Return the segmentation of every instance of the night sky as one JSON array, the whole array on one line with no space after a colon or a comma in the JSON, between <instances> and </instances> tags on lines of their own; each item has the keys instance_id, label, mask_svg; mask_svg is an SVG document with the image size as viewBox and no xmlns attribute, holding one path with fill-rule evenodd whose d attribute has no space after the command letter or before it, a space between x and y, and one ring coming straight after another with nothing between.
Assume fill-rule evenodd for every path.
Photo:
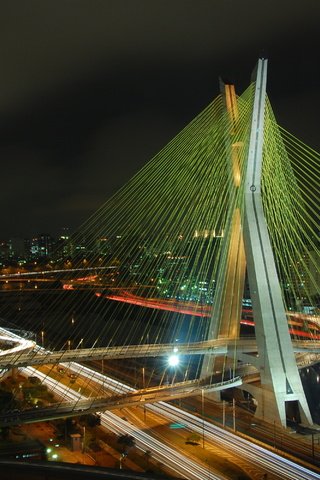
<instances>
[{"instance_id":1,"label":"night sky","mask_svg":"<svg viewBox=\"0 0 320 480\"><path fill-rule=\"evenodd\" d=\"M279 124L315 149L320 151L320 137L318 113L320 109L319 54L320 40L320 0L10 0L0 0L0 91L1 219L0 240L15 236L27 237L40 232L58 235L63 227L76 228L136 172L218 94L218 76L235 83L239 94L248 86L252 71L259 56L269 57L268 93Z\"/></svg>"}]
</instances>

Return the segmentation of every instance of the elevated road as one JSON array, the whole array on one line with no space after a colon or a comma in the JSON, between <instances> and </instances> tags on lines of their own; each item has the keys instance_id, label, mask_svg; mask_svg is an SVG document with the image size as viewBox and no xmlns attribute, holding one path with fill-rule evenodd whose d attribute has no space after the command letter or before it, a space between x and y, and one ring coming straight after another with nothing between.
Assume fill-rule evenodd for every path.
<instances>
[{"instance_id":1,"label":"elevated road","mask_svg":"<svg viewBox=\"0 0 320 480\"><path fill-rule=\"evenodd\" d=\"M0 415L0 427L15 425L22 423L31 423L81 415L97 412L135 406L140 406L161 401L168 401L173 399L199 395L203 392L209 393L215 391L220 391L229 388L240 386L242 383L240 376L232 379L214 384L208 385L209 379L187 381L173 384L170 386L153 387L141 390L127 392L121 395L117 394L110 397L88 398L73 394L75 399L67 402L63 401L43 408L29 409L21 411L17 410ZM49 382L48 386L54 389L55 393L64 396L66 387L55 383L50 386L50 379L44 375L37 371L37 376L43 376L43 381ZM72 395L69 391L69 396Z\"/></svg>"},{"instance_id":2,"label":"elevated road","mask_svg":"<svg viewBox=\"0 0 320 480\"><path fill-rule=\"evenodd\" d=\"M0 368L15 368L33 365L64 363L74 361L86 361L104 359L112 360L116 359L167 356L177 353L187 355L198 355L206 353L217 355L225 355L227 352L227 345L225 340L215 340L211 341L200 342L189 344L179 344L178 348L176 344L157 344L135 345L69 350L53 351L46 351L38 347L29 352L21 351L12 353L10 349L0 353Z\"/></svg>"},{"instance_id":3,"label":"elevated road","mask_svg":"<svg viewBox=\"0 0 320 480\"><path fill-rule=\"evenodd\" d=\"M208 354L219 356L228 354L232 356L235 348L238 355L245 354L245 361L254 363L257 350L256 340L252 338L233 340L225 338L185 344L155 344L133 345L84 349L49 351L39 347L33 341L24 339L0 327L1 340L4 346L7 337L8 346L0 351L0 369L6 369L49 364L67 363L72 361L109 360L131 358L142 358L164 356L169 356L173 354L194 355ZM320 342L303 341L299 340L292 342L298 360L299 366L303 367L320 360Z\"/></svg>"},{"instance_id":4,"label":"elevated road","mask_svg":"<svg viewBox=\"0 0 320 480\"><path fill-rule=\"evenodd\" d=\"M319 474L305 468L263 447L238 436L231 432L216 426L201 417L195 416L172 405L162 402L148 406L149 410L165 417L170 422L178 422L184 425L185 429L198 434L202 436L205 430L206 449L221 447L240 462L246 462L249 469L257 469L261 474L253 478L262 478L261 475L276 480L314 480L319 478ZM152 436L149 428L139 428L120 418L110 411L101 413L101 425L114 432L118 435L125 434L134 436L137 445L145 451L150 450L154 458L169 466L169 462L175 461L176 472L191 479L203 480L208 474L208 466L197 463L197 473L192 474L190 459L184 455L176 461L177 446L165 444ZM75 364L71 366L76 374L80 370L84 375L85 371L91 378L93 374L96 380L100 379L104 385L108 382L108 387L114 384L114 391L121 390L126 393L130 393L133 389L112 379L106 377L85 367ZM85 398L80 394L63 385L59 385L61 396L68 399L75 405ZM24 373L28 375L40 375L50 389L51 381L56 386L56 381L29 366ZM215 474L211 469L209 478L217 480L223 478L220 474ZM183 472L180 468L186 468Z\"/></svg>"}]
</instances>

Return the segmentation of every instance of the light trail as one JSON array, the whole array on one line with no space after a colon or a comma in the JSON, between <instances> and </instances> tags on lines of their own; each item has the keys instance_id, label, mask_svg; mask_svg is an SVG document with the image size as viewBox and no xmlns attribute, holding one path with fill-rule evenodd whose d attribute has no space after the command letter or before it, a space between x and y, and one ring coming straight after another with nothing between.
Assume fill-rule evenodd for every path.
<instances>
[{"instance_id":1,"label":"light trail","mask_svg":"<svg viewBox=\"0 0 320 480\"><path fill-rule=\"evenodd\" d=\"M17 277L22 279L25 277L30 277L38 275L44 275L60 273L80 272L95 271L99 270L100 271L114 269L118 268L119 267L115 266L110 265L112 266L98 267L73 268L67 269L58 269L46 270L30 272L20 272L8 274L2 274L0 275L0 279L3 279L8 278L8 279Z\"/></svg>"},{"instance_id":2,"label":"light trail","mask_svg":"<svg viewBox=\"0 0 320 480\"><path fill-rule=\"evenodd\" d=\"M9 348L0 349L0 361L10 355L16 358L17 353L19 355L28 351L32 351L36 346L36 342L32 340L26 339L0 327L0 332L2 332L2 335L0 335L0 342L2 341L5 345L5 346L9 344Z\"/></svg>"},{"instance_id":3,"label":"light trail","mask_svg":"<svg viewBox=\"0 0 320 480\"><path fill-rule=\"evenodd\" d=\"M212 480L227 479L223 474L218 474L208 470L208 468L190 459L176 450L163 443L122 419L113 413L109 412L107 419L102 415L101 424L115 433L119 435L119 429L132 436L135 438L136 444L143 452L147 448L152 451L153 458L170 468L172 472L182 475L191 480L196 479L203 480L204 478Z\"/></svg>"},{"instance_id":4,"label":"light trail","mask_svg":"<svg viewBox=\"0 0 320 480\"><path fill-rule=\"evenodd\" d=\"M260 468L264 468L273 473L279 479L311 480L318 479L318 475L276 454L236 436L196 416L163 402L153 405L148 405L147 409L172 421L180 421L190 430L202 434L205 427L206 439L220 445L234 454L241 454L241 457ZM111 412L104 412L102 416L102 421L105 426L113 424L117 431L129 433L141 441L144 449L151 449L160 459L165 465L170 453L170 468L177 469L181 460L172 457L168 446L161 447L148 435L128 425L128 422L124 422ZM77 374L101 385L117 394L123 394L135 392L136 390L118 381L103 375L77 363L72 362L61 366L68 368ZM87 398L76 392L70 387L66 387L50 377L31 367L21 369L26 375L37 376L64 401L68 400L74 402L74 409L80 408L79 413L81 415L81 401ZM203 478L203 470L200 475L188 478ZM212 480L224 478L211 475ZM13 338L18 336L12 333Z\"/></svg>"},{"instance_id":5,"label":"light trail","mask_svg":"<svg viewBox=\"0 0 320 480\"><path fill-rule=\"evenodd\" d=\"M171 299L153 298L147 298L141 297L127 291L122 291L121 293L115 294L108 294L104 295L99 292L96 293L96 296L123 303L127 303L138 306L160 310L169 311L189 315L207 318L212 316L212 305L205 305L184 301L175 301ZM320 340L320 321L319 316L313 316L309 314L305 314L293 312L287 312L288 324L290 334L293 335L308 338L312 340ZM243 308L240 324L254 327L253 314L252 310ZM307 327L307 331L302 329Z\"/></svg>"},{"instance_id":6,"label":"light trail","mask_svg":"<svg viewBox=\"0 0 320 480\"><path fill-rule=\"evenodd\" d=\"M172 421L178 421L182 423L190 430L202 435L204 428L207 441L219 445L233 454L240 456L251 464L270 473L280 480L319 480L319 474L311 471L277 454L214 425L207 421L164 402L154 405L147 405L147 409ZM167 446L159 447L158 443L162 444L146 433L124 421L111 412L101 413L102 424L108 429L111 424L116 432L124 432L130 434L140 441L143 449L149 449L162 458L160 461L166 465L168 460L173 459L169 464L170 468L176 469L181 466L176 456L171 457L171 448ZM103 375L79 364L72 363L65 366L80 375L101 384L115 392L119 393L134 392L135 389ZM76 403L80 400L86 398L67 387L60 385L58 381L54 380L31 367L22 370L29 375L37 375L51 388L55 390L62 398L72 400ZM225 478L221 476L216 476L202 467L201 473L197 476L187 478L198 479L209 478L213 480ZM183 462L188 458L183 456ZM185 475L181 470L180 474Z\"/></svg>"},{"instance_id":7,"label":"light trail","mask_svg":"<svg viewBox=\"0 0 320 480\"><path fill-rule=\"evenodd\" d=\"M100 414L101 418L101 425L117 434L127 434L131 435L135 438L138 448L145 452L148 449L152 451L153 457L170 469L174 472L191 480L203 480L203 478L207 478L211 480L228 480L225 476L221 474L208 473L208 469L178 452L172 448L162 443L146 433L129 424L111 412L105 412ZM22 370L26 375L37 376L62 399L68 399L76 403L86 398L80 394L52 379L46 375L31 367L28 367ZM120 384L121 388L126 387L118 382L109 379L111 385L118 390ZM79 372L77 365L74 365L73 371ZM94 372L85 367L85 370L90 372L91 377ZM81 374L83 373L80 365Z\"/></svg>"}]
</instances>

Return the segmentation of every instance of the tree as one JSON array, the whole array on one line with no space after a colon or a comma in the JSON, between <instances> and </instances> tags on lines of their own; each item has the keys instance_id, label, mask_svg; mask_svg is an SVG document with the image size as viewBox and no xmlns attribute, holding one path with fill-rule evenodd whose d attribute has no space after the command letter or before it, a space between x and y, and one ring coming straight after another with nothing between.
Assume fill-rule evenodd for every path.
<instances>
[{"instance_id":1,"label":"tree","mask_svg":"<svg viewBox=\"0 0 320 480\"><path fill-rule=\"evenodd\" d=\"M10 408L16 407L16 403L14 399L14 397L11 392L10 392L0 389L0 411L7 410L12 409Z\"/></svg>"},{"instance_id":2,"label":"tree","mask_svg":"<svg viewBox=\"0 0 320 480\"><path fill-rule=\"evenodd\" d=\"M85 420L87 424L87 426L92 427L96 426L101 424L101 419L99 415L95 414L89 414L85 416Z\"/></svg>"},{"instance_id":3,"label":"tree","mask_svg":"<svg viewBox=\"0 0 320 480\"><path fill-rule=\"evenodd\" d=\"M124 435L120 435L117 441L120 445L122 445L123 452L125 452L130 448L131 448L135 446L135 438L127 434Z\"/></svg>"}]
</instances>

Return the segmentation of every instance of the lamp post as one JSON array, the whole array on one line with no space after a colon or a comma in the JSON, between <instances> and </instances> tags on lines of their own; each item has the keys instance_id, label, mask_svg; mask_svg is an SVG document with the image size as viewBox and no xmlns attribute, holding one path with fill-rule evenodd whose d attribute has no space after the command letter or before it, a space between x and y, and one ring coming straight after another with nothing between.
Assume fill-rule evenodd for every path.
<instances>
[{"instance_id":1,"label":"lamp post","mask_svg":"<svg viewBox=\"0 0 320 480\"><path fill-rule=\"evenodd\" d=\"M233 430L236 431L236 417L235 400L233 397Z\"/></svg>"},{"instance_id":2,"label":"lamp post","mask_svg":"<svg viewBox=\"0 0 320 480\"><path fill-rule=\"evenodd\" d=\"M41 346L44 347L44 333L45 333L42 329L41 334Z\"/></svg>"},{"instance_id":3,"label":"lamp post","mask_svg":"<svg viewBox=\"0 0 320 480\"><path fill-rule=\"evenodd\" d=\"M145 367L142 367L142 379L143 391L145 388ZM144 413L144 420L146 423L146 409L145 402L143 407Z\"/></svg>"},{"instance_id":4,"label":"lamp post","mask_svg":"<svg viewBox=\"0 0 320 480\"><path fill-rule=\"evenodd\" d=\"M145 388L145 367L142 367L142 386L144 390Z\"/></svg>"},{"instance_id":5,"label":"lamp post","mask_svg":"<svg viewBox=\"0 0 320 480\"><path fill-rule=\"evenodd\" d=\"M223 428L225 428L226 416L226 403L224 399L223 401L223 409L222 416Z\"/></svg>"},{"instance_id":6,"label":"lamp post","mask_svg":"<svg viewBox=\"0 0 320 480\"><path fill-rule=\"evenodd\" d=\"M82 453L85 453L85 441L86 429L84 425L83 427L83 442L82 449Z\"/></svg>"},{"instance_id":7,"label":"lamp post","mask_svg":"<svg viewBox=\"0 0 320 480\"><path fill-rule=\"evenodd\" d=\"M126 458L127 454L124 452L125 453L121 453L120 458L120 469L122 469L122 463L125 458Z\"/></svg>"},{"instance_id":8,"label":"lamp post","mask_svg":"<svg viewBox=\"0 0 320 480\"><path fill-rule=\"evenodd\" d=\"M315 455L314 440L314 434L312 431L311 435L312 447L312 458L314 461Z\"/></svg>"},{"instance_id":9,"label":"lamp post","mask_svg":"<svg viewBox=\"0 0 320 480\"><path fill-rule=\"evenodd\" d=\"M202 434L202 442L203 450L205 447L205 433L204 416L204 391L203 387L201 391L202 403L202 427L203 425Z\"/></svg>"}]
</instances>

